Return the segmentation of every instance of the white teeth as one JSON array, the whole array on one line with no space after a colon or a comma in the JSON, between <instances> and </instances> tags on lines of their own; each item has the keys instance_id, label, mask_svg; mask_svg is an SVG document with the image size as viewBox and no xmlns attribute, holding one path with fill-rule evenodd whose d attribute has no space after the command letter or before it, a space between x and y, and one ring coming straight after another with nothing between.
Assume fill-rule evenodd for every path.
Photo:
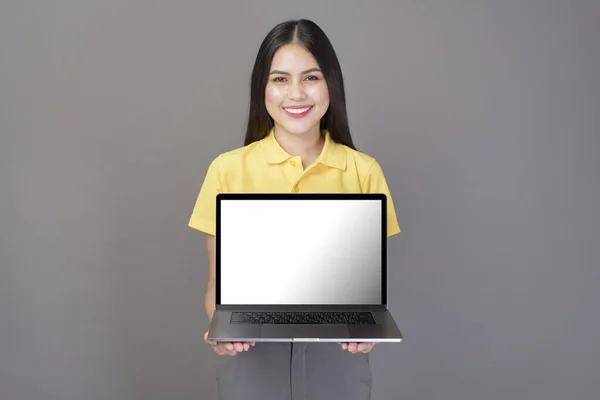
<instances>
[{"instance_id":1,"label":"white teeth","mask_svg":"<svg viewBox=\"0 0 600 400\"><path fill-rule=\"evenodd\" d=\"M298 114L303 113L309 110L312 107L306 107L308 108L298 109L293 109L285 108L286 111L291 113Z\"/></svg>"}]
</instances>

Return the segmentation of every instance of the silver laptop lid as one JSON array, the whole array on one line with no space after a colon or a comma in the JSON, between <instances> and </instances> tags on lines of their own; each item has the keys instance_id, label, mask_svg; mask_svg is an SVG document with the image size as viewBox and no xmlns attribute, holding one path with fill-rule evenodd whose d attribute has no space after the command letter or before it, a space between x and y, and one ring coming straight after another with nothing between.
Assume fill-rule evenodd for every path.
<instances>
[{"instance_id":1,"label":"silver laptop lid","mask_svg":"<svg viewBox=\"0 0 600 400\"><path fill-rule=\"evenodd\" d=\"M288 194L225 193L217 195L216 305L297 306L329 306L386 305L386 251L387 227L386 198L384 194Z\"/></svg>"}]
</instances>

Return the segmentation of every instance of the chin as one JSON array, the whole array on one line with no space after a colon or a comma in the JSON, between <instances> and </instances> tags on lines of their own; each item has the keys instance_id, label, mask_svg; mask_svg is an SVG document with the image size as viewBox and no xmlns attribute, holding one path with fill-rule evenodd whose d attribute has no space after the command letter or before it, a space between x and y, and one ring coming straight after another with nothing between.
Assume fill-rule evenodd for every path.
<instances>
[{"instance_id":1,"label":"chin","mask_svg":"<svg viewBox=\"0 0 600 400\"><path fill-rule=\"evenodd\" d=\"M285 130L287 132L293 135L303 135L308 133L311 129L311 128L290 127L284 125L283 127Z\"/></svg>"},{"instance_id":2,"label":"chin","mask_svg":"<svg viewBox=\"0 0 600 400\"><path fill-rule=\"evenodd\" d=\"M304 122L300 123L288 123L286 120L286 123L281 124L285 131L291 134L296 135L301 135L306 134L315 128L315 126L320 129L320 121L314 121L310 123Z\"/></svg>"}]
</instances>

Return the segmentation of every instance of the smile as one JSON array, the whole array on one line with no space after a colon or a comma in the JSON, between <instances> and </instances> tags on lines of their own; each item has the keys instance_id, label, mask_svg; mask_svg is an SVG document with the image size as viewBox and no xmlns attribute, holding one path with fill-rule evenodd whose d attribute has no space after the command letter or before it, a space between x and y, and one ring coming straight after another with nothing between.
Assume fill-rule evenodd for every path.
<instances>
[{"instance_id":1,"label":"smile","mask_svg":"<svg viewBox=\"0 0 600 400\"><path fill-rule=\"evenodd\" d=\"M290 108L284 108L287 114L295 118L297 118L305 116L312 108L312 106L306 106L308 107L296 108L298 107Z\"/></svg>"}]
</instances>

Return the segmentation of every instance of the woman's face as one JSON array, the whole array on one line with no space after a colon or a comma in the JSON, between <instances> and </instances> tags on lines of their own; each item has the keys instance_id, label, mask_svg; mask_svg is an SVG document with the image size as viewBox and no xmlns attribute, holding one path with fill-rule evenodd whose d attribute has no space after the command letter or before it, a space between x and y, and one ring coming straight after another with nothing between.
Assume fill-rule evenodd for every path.
<instances>
[{"instance_id":1,"label":"woman's face","mask_svg":"<svg viewBox=\"0 0 600 400\"><path fill-rule=\"evenodd\" d=\"M265 91L265 104L268 112L278 126L291 134L303 134L315 129L318 133L320 121L329 107L329 95L327 85L316 61L312 55L301 46L294 44L288 44L280 48L274 55L271 66L269 78Z\"/></svg>"}]
</instances>

